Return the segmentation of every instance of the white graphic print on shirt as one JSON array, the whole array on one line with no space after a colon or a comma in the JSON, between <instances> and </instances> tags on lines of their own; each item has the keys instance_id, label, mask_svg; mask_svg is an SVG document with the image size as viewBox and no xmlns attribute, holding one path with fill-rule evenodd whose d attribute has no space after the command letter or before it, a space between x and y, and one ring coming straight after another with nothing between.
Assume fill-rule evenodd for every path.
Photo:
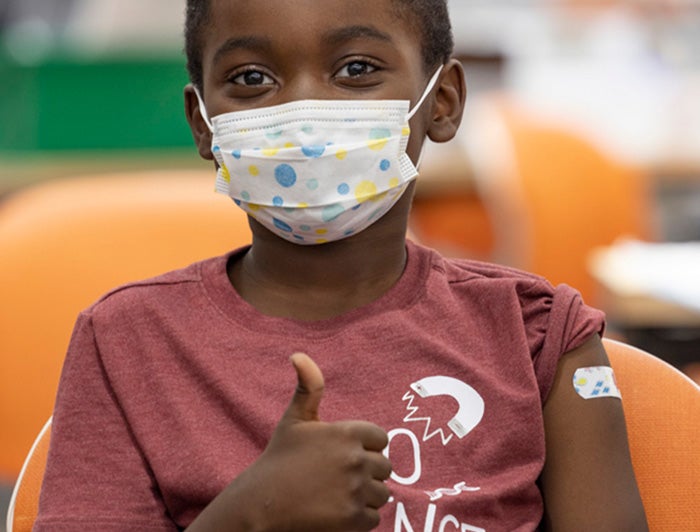
<instances>
[{"instance_id":1,"label":"white graphic print on shirt","mask_svg":"<svg viewBox=\"0 0 700 532\"><path fill-rule=\"evenodd\" d=\"M416 484L422 476L421 444L438 436L443 447L447 446L455 435L459 441L466 437L482 420L485 407L483 398L475 389L458 379L446 376L430 376L411 383L410 388L402 397L407 413L402 421L408 426L388 430L389 443L383 454L391 459L392 441L398 438L405 438L412 449L413 467L408 475L400 474L395 470L391 475L391 480L401 485L408 486ZM481 487L469 485L465 480L452 485L424 491L428 504L424 514L420 518L424 518L423 532L447 532L452 530L462 532L486 532L483 528L461 522L455 516L448 514L437 519L438 501L446 497L456 497L469 492L479 491ZM445 427L436 424L430 411L421 411L417 403L419 398L431 398L441 396L451 397L457 404L456 411ZM414 527L407 513L405 505L392 497L388 504L395 504L394 525L394 532L419 532L419 528Z\"/></svg>"}]
</instances>

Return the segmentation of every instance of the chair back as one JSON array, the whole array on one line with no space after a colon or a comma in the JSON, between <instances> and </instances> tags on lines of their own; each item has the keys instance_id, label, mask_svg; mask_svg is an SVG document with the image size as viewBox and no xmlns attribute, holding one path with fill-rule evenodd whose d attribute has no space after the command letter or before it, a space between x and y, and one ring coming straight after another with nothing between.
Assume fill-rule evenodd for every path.
<instances>
[{"instance_id":1,"label":"chair back","mask_svg":"<svg viewBox=\"0 0 700 532\"><path fill-rule=\"evenodd\" d=\"M494 260L539 274L556 284L567 283L580 291L586 301L595 303L595 282L588 270L588 258L593 249L611 244L617 239L625 236L646 240L653 239L652 203L648 176L640 169L617 158L563 120L542 116L507 98L495 96L481 103L466 140L470 153L474 154L478 186L491 219L494 235Z\"/></svg>"},{"instance_id":2,"label":"chair back","mask_svg":"<svg viewBox=\"0 0 700 532\"><path fill-rule=\"evenodd\" d=\"M51 433L51 419L50 417L35 440L26 458L14 487L11 497L7 515L7 532L31 532L38 513L39 497L46 464Z\"/></svg>"},{"instance_id":3,"label":"chair back","mask_svg":"<svg viewBox=\"0 0 700 532\"><path fill-rule=\"evenodd\" d=\"M646 510L649 527L652 532L700 531L700 387L677 369L658 358L622 342L606 339L604 343L621 392L633 465L641 496Z\"/></svg>"},{"instance_id":4,"label":"chair back","mask_svg":"<svg viewBox=\"0 0 700 532\"><path fill-rule=\"evenodd\" d=\"M123 283L156 275L232 249L250 242L251 237L246 215L227 198L214 193L212 171L170 171L88 176L55 180L26 188L10 196L0 204L0 423L0 477L11 483L16 478L27 450L39 430L52 411L59 375L74 323L79 312L109 290Z\"/></svg>"}]
</instances>

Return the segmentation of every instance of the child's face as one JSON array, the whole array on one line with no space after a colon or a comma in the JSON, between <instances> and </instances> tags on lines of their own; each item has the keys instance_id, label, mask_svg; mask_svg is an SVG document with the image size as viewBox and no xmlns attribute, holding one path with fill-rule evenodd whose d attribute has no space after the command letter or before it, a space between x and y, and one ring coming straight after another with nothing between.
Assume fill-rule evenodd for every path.
<instances>
[{"instance_id":1,"label":"child's face","mask_svg":"<svg viewBox=\"0 0 700 532\"><path fill-rule=\"evenodd\" d=\"M403 18L398 17L391 0L211 0L210 24L203 36L203 65L204 97L209 115L214 116L232 111L275 105L300 99L405 99L415 104L425 88L431 74L424 71L421 50L420 34ZM429 116L427 101L411 123L412 133L407 153L415 160L425 134L425 121L418 117Z\"/></svg>"}]
</instances>

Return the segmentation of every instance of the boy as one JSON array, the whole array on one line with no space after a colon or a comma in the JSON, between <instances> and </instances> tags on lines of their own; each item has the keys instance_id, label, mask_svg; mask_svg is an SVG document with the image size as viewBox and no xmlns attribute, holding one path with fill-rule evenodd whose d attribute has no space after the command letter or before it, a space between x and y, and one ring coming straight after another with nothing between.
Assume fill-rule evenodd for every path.
<instances>
[{"instance_id":1,"label":"boy","mask_svg":"<svg viewBox=\"0 0 700 532\"><path fill-rule=\"evenodd\" d=\"M217 186L250 214L253 246L150 280L116 289L80 316L69 349L56 406L50 454L37 529L351 531L376 529L400 531L491 530L646 530L646 525L630 462L620 401L610 397L584 401L571 385L576 369L609 365L599 338L603 318L567 287L554 288L539 277L492 265L447 260L404 239L417 164L425 136L439 142L451 139L460 123L466 90L461 65L450 58L451 36L444 0L192 0L188 2L188 60L193 85L185 90L187 115L201 157L217 160ZM294 381L288 363L290 355L298 386L289 404Z\"/></svg>"}]
</instances>

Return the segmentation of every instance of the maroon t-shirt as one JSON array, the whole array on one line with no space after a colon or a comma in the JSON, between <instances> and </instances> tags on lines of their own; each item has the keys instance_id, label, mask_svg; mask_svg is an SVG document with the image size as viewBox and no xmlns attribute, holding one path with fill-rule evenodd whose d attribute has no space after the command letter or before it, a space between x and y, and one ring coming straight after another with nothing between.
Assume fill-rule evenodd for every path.
<instances>
[{"instance_id":1,"label":"maroon t-shirt","mask_svg":"<svg viewBox=\"0 0 700 532\"><path fill-rule=\"evenodd\" d=\"M50 453L41 499L37 530L174 530L186 527L225 486L260 455L293 394L297 380L288 356L297 351L307 352L319 365L327 382L320 412L323 420L366 419L386 429L391 439L387 452L394 469L389 485L394 498L382 508L380 531L527 531L536 529L542 516L542 500L536 482L544 464L545 451L542 406L550 390L560 356L603 329L603 314L583 304L577 292L566 286L553 287L540 277L486 263L448 259L409 242L406 272L392 289L375 302L332 319L310 322L264 316L240 298L227 279L226 265L231 255L215 258L152 279L118 288L81 314L77 322L66 359L56 403Z\"/></svg>"}]
</instances>

